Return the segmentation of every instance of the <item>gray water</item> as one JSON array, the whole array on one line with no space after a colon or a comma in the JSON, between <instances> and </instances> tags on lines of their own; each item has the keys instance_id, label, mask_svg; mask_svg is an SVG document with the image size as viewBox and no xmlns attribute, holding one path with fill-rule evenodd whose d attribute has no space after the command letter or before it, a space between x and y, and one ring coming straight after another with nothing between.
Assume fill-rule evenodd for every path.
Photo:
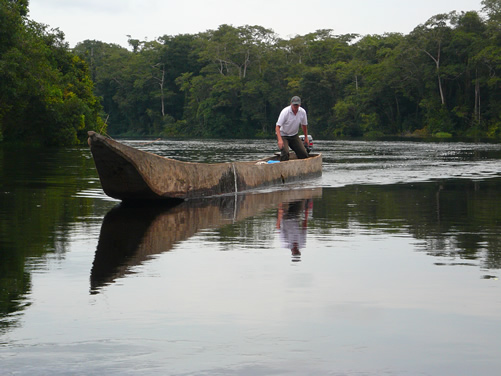
<instances>
[{"instance_id":1,"label":"gray water","mask_svg":"<svg viewBox=\"0 0 501 376\"><path fill-rule=\"evenodd\" d=\"M188 202L174 208L124 206L103 194L88 148L41 150L0 149L0 375L460 375L497 375L501 366L501 288L499 279L501 262L501 144L463 143L315 141L315 150L323 153L323 176L312 180L235 197ZM259 159L274 149L275 143L267 140L219 141L125 140L130 145L176 159L206 162ZM291 251L293 239L300 251Z\"/></svg>"}]
</instances>

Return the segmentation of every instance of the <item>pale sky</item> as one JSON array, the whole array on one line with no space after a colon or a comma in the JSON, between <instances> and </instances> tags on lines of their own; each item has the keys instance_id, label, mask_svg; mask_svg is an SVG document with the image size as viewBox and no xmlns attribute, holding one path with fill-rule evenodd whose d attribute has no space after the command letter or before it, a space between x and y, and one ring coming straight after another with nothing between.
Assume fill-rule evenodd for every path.
<instances>
[{"instance_id":1,"label":"pale sky","mask_svg":"<svg viewBox=\"0 0 501 376\"><path fill-rule=\"evenodd\" d=\"M452 11L481 11L481 0L303 0L254 0L250 1L232 0L52 0L30 0L30 18L38 22L63 31L72 48L79 42L88 39L127 46L128 35L135 39L146 40L154 40L162 35L194 34L217 28L222 24L229 24L236 27L246 25L258 25L273 30L281 37L287 39L296 35L303 35L321 29L332 29L334 34L356 33L361 35L374 34L382 35L386 32L398 32L406 34L435 15Z\"/></svg>"}]
</instances>

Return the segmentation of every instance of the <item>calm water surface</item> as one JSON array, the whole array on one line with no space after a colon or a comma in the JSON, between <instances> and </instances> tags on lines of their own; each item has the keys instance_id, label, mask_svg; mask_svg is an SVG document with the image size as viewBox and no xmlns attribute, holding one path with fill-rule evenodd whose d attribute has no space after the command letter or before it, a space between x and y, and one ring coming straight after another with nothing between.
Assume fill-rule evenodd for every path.
<instances>
[{"instance_id":1,"label":"calm water surface","mask_svg":"<svg viewBox=\"0 0 501 376\"><path fill-rule=\"evenodd\" d=\"M390 142L346 142L316 141L315 149L324 155L323 176L298 184L226 198L189 201L173 208L125 206L103 194L88 148L53 150L0 148L0 375L490 375L498 375L501 368L501 230L501 144ZM258 159L276 147L273 141L125 141L133 146L177 159L208 162Z\"/></svg>"}]
</instances>

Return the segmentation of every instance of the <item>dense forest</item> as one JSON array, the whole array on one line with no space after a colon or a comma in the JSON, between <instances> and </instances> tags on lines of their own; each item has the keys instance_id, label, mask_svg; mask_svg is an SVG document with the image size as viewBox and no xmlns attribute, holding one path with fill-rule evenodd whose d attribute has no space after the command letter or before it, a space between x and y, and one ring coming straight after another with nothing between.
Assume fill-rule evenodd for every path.
<instances>
[{"instance_id":1,"label":"dense forest","mask_svg":"<svg viewBox=\"0 0 501 376\"><path fill-rule=\"evenodd\" d=\"M74 144L85 138L86 130L104 128L100 114L102 110L99 99L94 95L87 64L70 50L62 32L58 30L50 30L49 27L28 19L28 0L0 0L0 140L51 145Z\"/></svg>"},{"instance_id":2,"label":"dense forest","mask_svg":"<svg viewBox=\"0 0 501 376\"><path fill-rule=\"evenodd\" d=\"M221 25L218 29L194 34L166 35L149 42L129 37L129 48L88 39L69 49L62 33L28 19L28 0L0 0L0 130L5 140L38 141L51 144L73 143L83 139L88 128L115 135L182 137L272 137L279 112L295 94L301 96L309 117L310 131L316 138L402 136L467 137L501 139L501 0L482 0L482 12L455 12L435 15L408 34L392 33L381 35L335 35L332 30L321 30L284 40L265 27Z\"/></svg>"}]
</instances>

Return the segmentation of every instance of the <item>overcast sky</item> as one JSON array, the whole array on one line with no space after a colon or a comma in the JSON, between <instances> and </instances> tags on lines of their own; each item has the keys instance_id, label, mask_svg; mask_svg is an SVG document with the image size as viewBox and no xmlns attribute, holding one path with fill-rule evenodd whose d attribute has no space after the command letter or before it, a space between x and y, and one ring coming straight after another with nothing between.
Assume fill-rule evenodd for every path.
<instances>
[{"instance_id":1,"label":"overcast sky","mask_svg":"<svg viewBox=\"0 0 501 376\"><path fill-rule=\"evenodd\" d=\"M193 34L211 29L217 29L220 24L229 24L234 26L257 25L273 30L281 37L287 39L296 35L303 35L321 29L332 29L335 34L357 33L362 35L395 32L408 33L418 25L427 21L430 17L440 13L447 13L454 10L460 11L481 10L481 0L306 0L302 1L290 0L253 0L249 1L233 0L53 0L30 0L30 18L38 22L63 31L72 48L76 43L89 39L127 46L127 35L131 35L133 39L152 40L164 35Z\"/></svg>"}]
</instances>

